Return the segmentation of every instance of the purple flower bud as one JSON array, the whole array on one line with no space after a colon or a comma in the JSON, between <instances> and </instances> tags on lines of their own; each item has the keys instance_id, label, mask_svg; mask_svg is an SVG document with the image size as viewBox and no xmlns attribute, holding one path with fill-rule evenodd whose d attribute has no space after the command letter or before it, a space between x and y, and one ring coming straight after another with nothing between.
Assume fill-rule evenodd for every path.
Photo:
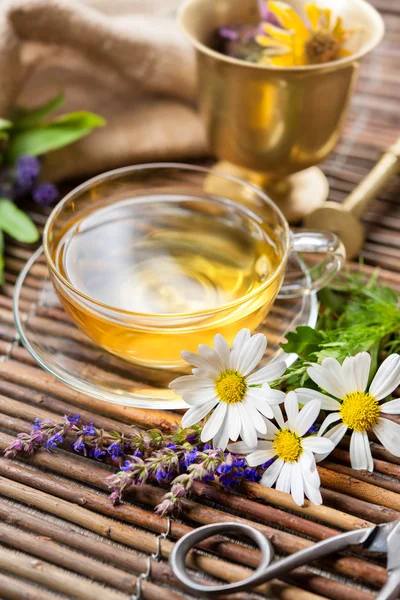
<instances>
[{"instance_id":1,"label":"purple flower bud","mask_svg":"<svg viewBox=\"0 0 400 600\"><path fill-rule=\"evenodd\" d=\"M86 435L93 436L96 434L96 431L94 426L93 423L89 423L84 427L82 431L82 435Z\"/></svg>"},{"instance_id":2,"label":"purple flower bud","mask_svg":"<svg viewBox=\"0 0 400 600\"><path fill-rule=\"evenodd\" d=\"M16 163L16 177L19 194L25 194L31 191L39 176L41 167L39 160L35 157L28 155L24 155L19 157Z\"/></svg>"},{"instance_id":3,"label":"purple flower bud","mask_svg":"<svg viewBox=\"0 0 400 600\"><path fill-rule=\"evenodd\" d=\"M221 27L218 31L219 35L223 38L230 40L237 40L239 37L239 32L233 28L229 27Z\"/></svg>"},{"instance_id":4,"label":"purple flower bud","mask_svg":"<svg viewBox=\"0 0 400 600\"><path fill-rule=\"evenodd\" d=\"M114 460L116 460L119 456L123 455L123 453L119 444L120 443L115 442L109 446L107 450L108 454L110 454L111 458Z\"/></svg>"},{"instance_id":5,"label":"purple flower bud","mask_svg":"<svg viewBox=\"0 0 400 600\"><path fill-rule=\"evenodd\" d=\"M4 456L13 458L14 457L20 452L23 450L24 445L22 440L18 438L17 438L7 447L4 453Z\"/></svg>"},{"instance_id":6,"label":"purple flower bud","mask_svg":"<svg viewBox=\"0 0 400 600\"><path fill-rule=\"evenodd\" d=\"M33 429L35 430L39 430L41 427L40 419L39 418L35 418L33 424Z\"/></svg>"},{"instance_id":7,"label":"purple flower bud","mask_svg":"<svg viewBox=\"0 0 400 600\"><path fill-rule=\"evenodd\" d=\"M45 446L47 450L51 451L51 448L56 447L63 442L63 437L60 433L56 433L46 441Z\"/></svg>"},{"instance_id":8,"label":"purple flower bud","mask_svg":"<svg viewBox=\"0 0 400 600\"><path fill-rule=\"evenodd\" d=\"M91 448L88 455L97 460L101 460L106 456L106 452L104 451L100 448L96 446L96 447Z\"/></svg>"},{"instance_id":9,"label":"purple flower bud","mask_svg":"<svg viewBox=\"0 0 400 600\"><path fill-rule=\"evenodd\" d=\"M191 464L195 463L198 455L198 451L196 446L189 452L185 452L184 455L184 464L186 468Z\"/></svg>"},{"instance_id":10,"label":"purple flower bud","mask_svg":"<svg viewBox=\"0 0 400 600\"><path fill-rule=\"evenodd\" d=\"M43 206L50 206L59 198L59 193L55 185L49 182L45 182L47 183L42 183L35 188L33 192L33 198L36 203Z\"/></svg>"},{"instance_id":11,"label":"purple flower bud","mask_svg":"<svg viewBox=\"0 0 400 600\"><path fill-rule=\"evenodd\" d=\"M80 415L78 414L73 416L69 415L66 415L67 420L71 423L74 424L78 424L78 423L80 419Z\"/></svg>"},{"instance_id":12,"label":"purple flower bud","mask_svg":"<svg viewBox=\"0 0 400 600\"><path fill-rule=\"evenodd\" d=\"M128 460L127 459L121 467L120 465L120 470L124 471L128 471L131 470L132 463Z\"/></svg>"},{"instance_id":13,"label":"purple flower bud","mask_svg":"<svg viewBox=\"0 0 400 600\"><path fill-rule=\"evenodd\" d=\"M310 427L307 432L309 434L313 434L318 432L319 428L319 426L315 425L314 425Z\"/></svg>"},{"instance_id":14,"label":"purple flower bud","mask_svg":"<svg viewBox=\"0 0 400 600\"><path fill-rule=\"evenodd\" d=\"M72 444L73 449L77 452L79 453L81 452L85 454L85 452L86 448L84 443L80 437Z\"/></svg>"}]
</instances>

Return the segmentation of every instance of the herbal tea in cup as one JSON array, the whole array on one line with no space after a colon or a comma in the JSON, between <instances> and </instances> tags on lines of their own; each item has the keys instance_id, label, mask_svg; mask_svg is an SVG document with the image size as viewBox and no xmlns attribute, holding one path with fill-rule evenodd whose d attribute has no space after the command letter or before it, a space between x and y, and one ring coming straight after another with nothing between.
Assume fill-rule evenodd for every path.
<instances>
[{"instance_id":1,"label":"herbal tea in cup","mask_svg":"<svg viewBox=\"0 0 400 600\"><path fill-rule=\"evenodd\" d=\"M70 193L52 212L45 229L44 246L53 282L62 303L75 322L96 344L129 361L151 368L176 368L183 364L180 353L183 349L195 351L200 343L211 345L216 333L221 333L230 343L240 328L256 329L272 305L281 287L291 246L291 239L287 224L280 212L262 192L243 182L201 168L170 164L159 164L120 169L95 178ZM308 236L306 251L327 253L329 274L336 272L341 262L337 247L329 251L324 234L318 234L318 241L311 248ZM225 180L232 198L241 200L240 204L227 197L214 195L212 182L218 183L218 191ZM265 203L263 220L251 209L261 202ZM296 238L296 250L300 247L305 234ZM301 286L300 293L310 291Z\"/></svg>"}]
</instances>

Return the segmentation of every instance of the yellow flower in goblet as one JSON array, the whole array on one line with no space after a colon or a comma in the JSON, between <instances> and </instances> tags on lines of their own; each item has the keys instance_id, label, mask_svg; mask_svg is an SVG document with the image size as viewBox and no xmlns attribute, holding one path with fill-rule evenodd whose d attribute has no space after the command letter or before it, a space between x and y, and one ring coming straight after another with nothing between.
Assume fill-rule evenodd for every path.
<instances>
[{"instance_id":1,"label":"yellow flower in goblet","mask_svg":"<svg viewBox=\"0 0 400 600\"><path fill-rule=\"evenodd\" d=\"M256 37L256 41L265 48L259 62L279 66L300 66L330 62L351 54L344 46L353 31L344 29L341 17L334 18L330 9L324 8L318 8L316 4L307 4L305 8L309 23L308 26L290 5L280 1L272 1L267 4L269 9L283 27L279 27L269 23L263 23L262 27L267 35L260 35Z\"/></svg>"}]
</instances>

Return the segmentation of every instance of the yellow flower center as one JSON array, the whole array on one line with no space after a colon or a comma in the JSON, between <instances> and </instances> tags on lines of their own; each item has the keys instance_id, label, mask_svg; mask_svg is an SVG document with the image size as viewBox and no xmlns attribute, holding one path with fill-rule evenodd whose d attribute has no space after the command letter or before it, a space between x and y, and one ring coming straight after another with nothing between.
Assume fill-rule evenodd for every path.
<instances>
[{"instance_id":1,"label":"yellow flower center","mask_svg":"<svg viewBox=\"0 0 400 600\"><path fill-rule=\"evenodd\" d=\"M235 370L226 370L221 373L219 377L215 382L215 388L218 396L221 401L230 404L241 402L246 394L247 388L247 384L244 376Z\"/></svg>"},{"instance_id":2,"label":"yellow flower center","mask_svg":"<svg viewBox=\"0 0 400 600\"><path fill-rule=\"evenodd\" d=\"M353 392L346 395L344 398L340 408L340 413L343 423L349 428L356 431L364 431L376 425L379 417L380 409L378 400L368 392Z\"/></svg>"},{"instance_id":3,"label":"yellow flower center","mask_svg":"<svg viewBox=\"0 0 400 600\"><path fill-rule=\"evenodd\" d=\"M339 59L340 45L333 33L326 31L318 31L311 34L304 47L308 63L315 64L329 62Z\"/></svg>"},{"instance_id":4,"label":"yellow flower center","mask_svg":"<svg viewBox=\"0 0 400 600\"><path fill-rule=\"evenodd\" d=\"M273 444L277 454L277 456L286 462L293 463L299 459L303 451L301 439L296 433L288 429L283 429L278 431L275 437Z\"/></svg>"}]
</instances>

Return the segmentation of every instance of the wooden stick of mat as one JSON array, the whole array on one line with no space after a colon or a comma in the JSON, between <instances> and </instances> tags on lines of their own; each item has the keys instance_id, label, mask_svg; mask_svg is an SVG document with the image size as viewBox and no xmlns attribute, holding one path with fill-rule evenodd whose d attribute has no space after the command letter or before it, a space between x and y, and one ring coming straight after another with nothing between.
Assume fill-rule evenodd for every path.
<instances>
[{"instance_id":1,"label":"wooden stick of mat","mask_svg":"<svg viewBox=\"0 0 400 600\"><path fill-rule=\"evenodd\" d=\"M284 494L276 490L248 482L244 482L243 487L248 497L262 499L274 505L290 509L312 517L344 529L350 529L359 528L368 525L368 521L363 521L344 512L336 510L324 505L318 507L307 501L304 507L300 508L294 503L290 495ZM381 506L376 506L369 505L360 500L356 500L344 495L341 501L345 503L346 509L357 514L361 514L376 522L385 522L396 519L398 514ZM27 423L0 415L0 424L14 431L29 431L30 427ZM0 401L3 410L17 414L21 414L26 406L11 400L5 399L0 396ZM195 485L194 494L204 494L203 489ZM38 413L42 417L51 416L51 412ZM335 503L341 500L336 494ZM333 492L323 491L325 493L332 496ZM32 418L37 413L33 411Z\"/></svg>"},{"instance_id":2,"label":"wooden stick of mat","mask_svg":"<svg viewBox=\"0 0 400 600\"><path fill-rule=\"evenodd\" d=\"M146 570L146 559L139 555L128 553L122 549L108 544L98 538L94 539L90 537L41 519L33 515L21 506L15 507L9 506L7 501L0 502L0 518L6 522L53 539L88 554L99 558L126 570L140 573ZM170 584L172 580L172 572L165 564L153 563L152 570L152 577L166 584ZM354 599L352 588L337 582L336 589L329 590L334 599ZM327 592L324 587L325 579L316 575L313 579L313 589L323 594ZM249 549L245 549L249 559L248 566L257 566L259 562L259 552ZM301 569L296 570L296 576L301 576ZM307 577L306 586L310 578L310 574L307 570ZM178 588L178 582L174 581L174 585Z\"/></svg>"},{"instance_id":3,"label":"wooden stick of mat","mask_svg":"<svg viewBox=\"0 0 400 600\"><path fill-rule=\"evenodd\" d=\"M135 593L137 577L126 573L115 567L90 557L84 556L49 539L40 538L3 523L0 526L0 542L15 549L38 557L43 560L61 567L72 572L86 577L93 582L99 582L131 595ZM142 585L144 598L158 600L163 592L161 588L150 582L146 582ZM170 600L184 600L181 595L169 590ZM176 582L169 581L169 585ZM146 571L145 566L141 572ZM63 590L68 593L68 588Z\"/></svg>"},{"instance_id":4,"label":"wooden stick of mat","mask_svg":"<svg viewBox=\"0 0 400 600\"><path fill-rule=\"evenodd\" d=\"M66 499L78 504L84 504L86 508L121 518L127 522L161 532L163 519L130 505L123 505L118 508L111 506L107 498L68 483L56 480L44 473L39 477L32 471L3 459L0 459L0 473L22 483ZM345 558L336 559L333 564L336 569L346 575L361 577L376 585L381 585L385 579L385 570L379 567L358 558ZM183 511L186 517L200 524L233 521L249 524L254 524L245 519L230 515L218 510L203 506L190 501L185 501ZM292 553L312 545L309 541L294 536L286 532L273 529L264 525L255 524L274 544L278 551L286 553ZM137 501L154 506L161 498L164 491L148 486L141 486L135 489L135 497ZM99 487L99 475L91 469L89 474L79 480L88 482L88 479L95 479L89 482ZM178 531L180 527L174 522L171 529L171 537L180 537ZM69 477L73 475L73 469L72 460L68 460ZM55 462L59 463L60 455L58 456ZM38 453L35 458L39 458L42 453ZM2 492L7 495L8 491Z\"/></svg>"},{"instance_id":5,"label":"wooden stick of mat","mask_svg":"<svg viewBox=\"0 0 400 600\"><path fill-rule=\"evenodd\" d=\"M4 478L0 476L0 491L3 495L58 516L111 539L146 552L155 552L157 545L156 538L150 534L97 514L91 513L88 509L77 506L65 500L57 499L47 493L35 491L26 486ZM232 582L248 577L251 571L247 568L218 559L193 553L189 558L188 564L193 568L198 568L212 576L225 581ZM247 549L232 543L225 542L218 544L218 552L225 554L232 560L242 561ZM315 599L316 596L297 588L286 590L286 600L308 600ZM165 559L170 555L173 545L169 540L161 540L161 554ZM269 584L265 584L257 590L269 597L270 593ZM188 526L175 524L175 529L179 528L183 534L192 530ZM214 550L215 541L211 544L201 544L200 547ZM165 530L165 520L159 518L162 522ZM150 518L152 514L146 513Z\"/></svg>"},{"instance_id":6,"label":"wooden stick of mat","mask_svg":"<svg viewBox=\"0 0 400 600\"><path fill-rule=\"evenodd\" d=\"M0 598L7 600L19 600L23 599L36 600L60 600L58 594L57 596L43 588L40 588L24 581L19 580L0 572Z\"/></svg>"},{"instance_id":7,"label":"wooden stick of mat","mask_svg":"<svg viewBox=\"0 0 400 600\"><path fill-rule=\"evenodd\" d=\"M346 503L346 509L353 513L364 515L368 520L364 521L341 510L337 510L324 505L316 506L307 501L304 507L300 508L295 504L290 495L282 493L276 490L248 482L244 482L242 488L248 497L262 499L273 505L289 509L330 524L343 529L353 529L368 526L369 520L376 522L385 522L397 519L397 513L380 506L368 505L362 501L343 496L342 502ZM0 410L17 415L23 416L26 410L29 414L31 419L38 415L45 418L52 415L46 411L37 413L37 409L29 413L30 407L0 396ZM0 425L16 432L23 431L28 432L31 426L22 421L8 418L0 414ZM88 412L88 420L94 420L102 418ZM193 493L201 495L203 489L195 485ZM112 421L114 428L118 429L120 424ZM336 494L335 503L340 502L340 498ZM332 497L332 492L325 492Z\"/></svg>"},{"instance_id":8,"label":"wooden stick of mat","mask_svg":"<svg viewBox=\"0 0 400 600\"><path fill-rule=\"evenodd\" d=\"M81 407L92 410L105 416L116 417L125 423L138 425L146 429L155 427L168 432L175 423L180 422L180 418L177 414L166 411L135 409L131 407L110 404L91 398L61 384L53 377L40 369L21 364L13 360L0 362L0 375L8 381L15 382L67 401L77 407Z\"/></svg>"}]
</instances>

